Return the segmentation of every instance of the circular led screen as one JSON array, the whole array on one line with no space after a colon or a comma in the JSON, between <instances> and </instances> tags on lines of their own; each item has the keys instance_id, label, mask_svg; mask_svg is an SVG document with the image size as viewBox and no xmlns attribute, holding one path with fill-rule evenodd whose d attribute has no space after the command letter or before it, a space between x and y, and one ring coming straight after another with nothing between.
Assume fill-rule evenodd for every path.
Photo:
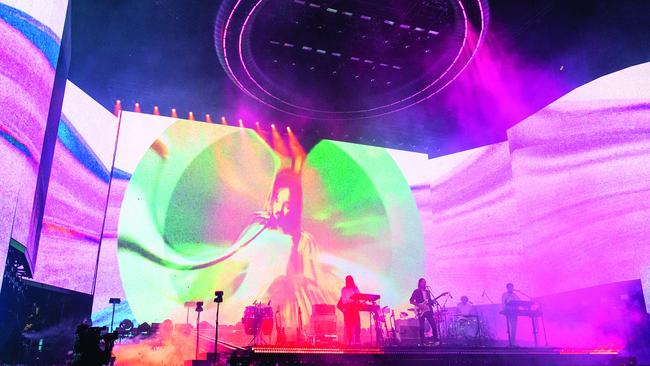
<instances>
[{"instance_id":1,"label":"circular led screen","mask_svg":"<svg viewBox=\"0 0 650 366\"><path fill-rule=\"evenodd\" d=\"M484 35L486 20L486 4L481 0L376 1L256 0L228 0L223 3L216 21L215 34L215 45L224 69L237 86L255 99L276 109L295 115L326 119L350 119L381 115L406 108L430 97L452 82L470 62Z\"/></svg>"}]
</instances>

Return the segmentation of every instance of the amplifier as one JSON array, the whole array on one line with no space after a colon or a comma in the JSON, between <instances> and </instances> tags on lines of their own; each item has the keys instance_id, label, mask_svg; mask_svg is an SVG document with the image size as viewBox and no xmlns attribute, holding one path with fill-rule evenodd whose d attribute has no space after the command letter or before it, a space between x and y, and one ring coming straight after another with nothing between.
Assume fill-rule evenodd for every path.
<instances>
[{"instance_id":1,"label":"amplifier","mask_svg":"<svg viewBox=\"0 0 650 366\"><path fill-rule=\"evenodd\" d=\"M419 320L415 318L409 319L399 319L395 320L395 327L400 337L403 341L411 339L414 340L419 340ZM425 335L430 335L431 330L428 322L425 322Z\"/></svg>"},{"instance_id":2,"label":"amplifier","mask_svg":"<svg viewBox=\"0 0 650 366\"><path fill-rule=\"evenodd\" d=\"M331 316L313 316L311 319L311 330L313 334L337 334L337 325L336 318Z\"/></svg>"},{"instance_id":3,"label":"amplifier","mask_svg":"<svg viewBox=\"0 0 650 366\"><path fill-rule=\"evenodd\" d=\"M312 305L312 316L320 316L335 315L336 307L335 305L327 304L316 304Z\"/></svg>"}]
</instances>

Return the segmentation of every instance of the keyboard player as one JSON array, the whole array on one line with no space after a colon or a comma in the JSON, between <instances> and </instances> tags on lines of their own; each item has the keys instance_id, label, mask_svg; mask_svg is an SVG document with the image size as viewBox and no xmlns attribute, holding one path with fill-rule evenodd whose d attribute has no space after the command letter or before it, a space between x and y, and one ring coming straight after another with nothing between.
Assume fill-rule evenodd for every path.
<instances>
[{"instance_id":1,"label":"keyboard player","mask_svg":"<svg viewBox=\"0 0 650 366\"><path fill-rule=\"evenodd\" d=\"M354 345L360 343L360 325L359 302L354 300L352 297L360 292L354 281L352 276L348 275L345 280L345 286L341 290L341 296L337 307L343 312L344 318L344 338L347 345Z\"/></svg>"},{"instance_id":2,"label":"keyboard player","mask_svg":"<svg viewBox=\"0 0 650 366\"><path fill-rule=\"evenodd\" d=\"M517 317L515 310L511 303L510 307L508 304L514 301L520 301L519 296L515 292L514 286L511 282L506 285L506 292L504 292L502 296L502 300L503 312L506 317L508 335L509 337L509 346L516 346L516 339Z\"/></svg>"}]
</instances>

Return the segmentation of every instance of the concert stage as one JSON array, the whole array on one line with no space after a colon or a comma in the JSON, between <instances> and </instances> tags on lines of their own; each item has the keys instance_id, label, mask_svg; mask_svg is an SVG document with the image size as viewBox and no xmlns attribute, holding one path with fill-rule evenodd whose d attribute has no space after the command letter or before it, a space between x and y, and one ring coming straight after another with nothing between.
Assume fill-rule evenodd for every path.
<instances>
[{"instance_id":1,"label":"concert stage","mask_svg":"<svg viewBox=\"0 0 650 366\"><path fill-rule=\"evenodd\" d=\"M602 350L547 348L505 348L501 347L481 348L442 347L430 348L408 347L364 348L345 349L341 348L321 348L257 346L241 351L236 351L231 354L229 364L233 366L262 365L337 365L351 364L356 365L456 365L471 366L475 365L488 366L527 366L531 365L548 366L565 365L563 366L637 365L635 358L619 356L617 352L612 350Z\"/></svg>"}]
</instances>

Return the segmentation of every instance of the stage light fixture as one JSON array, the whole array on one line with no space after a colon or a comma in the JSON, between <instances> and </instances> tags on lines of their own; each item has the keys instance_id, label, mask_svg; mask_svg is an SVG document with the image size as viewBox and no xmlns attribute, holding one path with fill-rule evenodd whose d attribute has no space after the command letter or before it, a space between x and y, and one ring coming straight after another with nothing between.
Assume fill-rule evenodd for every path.
<instances>
[{"instance_id":1,"label":"stage light fixture","mask_svg":"<svg viewBox=\"0 0 650 366\"><path fill-rule=\"evenodd\" d=\"M172 108L171 111L171 116L174 118L178 118L177 112L175 108Z\"/></svg>"},{"instance_id":2,"label":"stage light fixture","mask_svg":"<svg viewBox=\"0 0 650 366\"><path fill-rule=\"evenodd\" d=\"M188 115L188 120L194 121L195 119L194 115L192 111L190 111Z\"/></svg>"},{"instance_id":3,"label":"stage light fixture","mask_svg":"<svg viewBox=\"0 0 650 366\"><path fill-rule=\"evenodd\" d=\"M119 112L122 110L121 101L118 99L116 102L114 110L114 115L117 116L118 116Z\"/></svg>"},{"instance_id":4,"label":"stage light fixture","mask_svg":"<svg viewBox=\"0 0 650 366\"><path fill-rule=\"evenodd\" d=\"M153 114L156 115L160 115L159 107L158 106L154 106Z\"/></svg>"}]
</instances>

